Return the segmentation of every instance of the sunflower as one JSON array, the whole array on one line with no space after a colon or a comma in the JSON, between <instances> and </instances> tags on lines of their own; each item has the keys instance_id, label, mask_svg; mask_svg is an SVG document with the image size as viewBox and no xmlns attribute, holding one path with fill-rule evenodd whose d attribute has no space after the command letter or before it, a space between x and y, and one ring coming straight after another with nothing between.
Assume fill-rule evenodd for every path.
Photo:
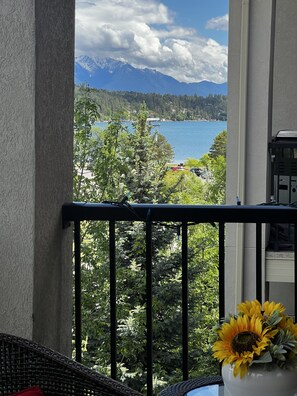
<instances>
[{"instance_id":1,"label":"sunflower","mask_svg":"<svg viewBox=\"0 0 297 396\"><path fill-rule=\"evenodd\" d=\"M237 307L239 314L245 314L249 316L250 317L254 315L263 319L264 320L271 317L276 311L282 316L284 316L285 308L281 303L278 303L266 301L262 306L258 300L254 300L252 301L247 301L240 303Z\"/></svg>"},{"instance_id":2,"label":"sunflower","mask_svg":"<svg viewBox=\"0 0 297 396\"><path fill-rule=\"evenodd\" d=\"M262 307L259 301L257 300L253 300L255 301L246 301L239 304L238 303L237 309L240 315L241 314L245 314L250 317L251 317L254 315L258 317L262 318Z\"/></svg>"},{"instance_id":3,"label":"sunflower","mask_svg":"<svg viewBox=\"0 0 297 396\"><path fill-rule=\"evenodd\" d=\"M278 303L266 301L263 305L263 311L265 316L269 317L276 311L277 311L281 314L283 314L285 311L285 307L280 303Z\"/></svg>"},{"instance_id":4,"label":"sunflower","mask_svg":"<svg viewBox=\"0 0 297 396\"><path fill-rule=\"evenodd\" d=\"M286 330L286 329L290 331L290 332L294 337L296 341L297 339L297 324L292 321L294 320L290 317L283 317L281 322L278 325L281 329Z\"/></svg>"},{"instance_id":5,"label":"sunflower","mask_svg":"<svg viewBox=\"0 0 297 396\"><path fill-rule=\"evenodd\" d=\"M214 351L213 356L225 365L226 364L233 364L234 375L237 376L239 373L241 378L245 376L248 370L250 363L261 354L270 343L271 338L279 331L277 330L273 330L269 327L263 329L262 320L256 315L252 315L250 318L246 313L237 317L231 317L230 323L224 323L218 334L220 339L214 343L213 350Z\"/></svg>"}]
</instances>

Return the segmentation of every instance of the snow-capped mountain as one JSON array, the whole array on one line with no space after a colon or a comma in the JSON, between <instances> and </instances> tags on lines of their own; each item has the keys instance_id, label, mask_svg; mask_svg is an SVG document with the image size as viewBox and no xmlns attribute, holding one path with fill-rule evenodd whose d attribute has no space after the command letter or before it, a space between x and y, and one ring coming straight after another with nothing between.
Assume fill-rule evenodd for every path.
<instances>
[{"instance_id":1,"label":"snow-capped mountain","mask_svg":"<svg viewBox=\"0 0 297 396\"><path fill-rule=\"evenodd\" d=\"M145 69L136 68L127 63L122 62L111 58L93 58L86 56L80 56L75 58L75 84L85 83L94 88L115 91L129 91L145 93L171 94L176 95L190 95L207 96L210 94L218 94L227 95L227 83L219 84L207 81L203 81L198 83L188 83L180 82L169 76L152 69L145 68Z\"/></svg>"}]
</instances>

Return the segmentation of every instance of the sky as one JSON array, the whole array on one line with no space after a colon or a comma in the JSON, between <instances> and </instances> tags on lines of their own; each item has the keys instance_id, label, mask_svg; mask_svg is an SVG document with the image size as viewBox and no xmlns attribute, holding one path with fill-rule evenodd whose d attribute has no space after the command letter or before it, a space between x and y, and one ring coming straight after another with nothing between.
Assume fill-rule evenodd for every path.
<instances>
[{"instance_id":1,"label":"sky","mask_svg":"<svg viewBox=\"0 0 297 396\"><path fill-rule=\"evenodd\" d=\"M198 82L204 80L220 83L227 81L228 23L228 0L76 0L76 28L75 51L76 56L85 55L92 57L108 57L126 62L135 67L154 69L184 82Z\"/></svg>"}]
</instances>

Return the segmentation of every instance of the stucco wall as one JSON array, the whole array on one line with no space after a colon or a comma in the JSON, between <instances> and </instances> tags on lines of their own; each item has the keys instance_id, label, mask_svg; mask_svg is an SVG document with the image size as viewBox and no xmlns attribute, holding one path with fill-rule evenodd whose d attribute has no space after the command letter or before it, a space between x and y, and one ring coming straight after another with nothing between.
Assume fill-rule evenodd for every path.
<instances>
[{"instance_id":1,"label":"stucco wall","mask_svg":"<svg viewBox=\"0 0 297 396\"><path fill-rule=\"evenodd\" d=\"M1 120L0 149L0 194L1 200L0 215L1 221L0 244L1 249L0 270L0 331L16 334L27 338L31 338L66 353L70 351L71 339L71 229L62 230L61 209L63 203L72 200L73 67L74 53L74 0L0 0L0 98Z\"/></svg>"},{"instance_id":2,"label":"stucco wall","mask_svg":"<svg viewBox=\"0 0 297 396\"><path fill-rule=\"evenodd\" d=\"M35 97L34 93L35 83L34 79L35 61L34 16L34 1L20 0L1 0L0 5L0 96L1 122L0 145L0 214L1 222L0 245L1 256L0 261L1 268L0 285L0 330L6 332L23 333L25 337L32 337L33 271L32 264L34 260L34 225L35 203L34 195L35 161L34 151L35 131Z\"/></svg>"},{"instance_id":3,"label":"stucco wall","mask_svg":"<svg viewBox=\"0 0 297 396\"><path fill-rule=\"evenodd\" d=\"M72 176L73 118L74 61L74 0L36 0L35 5L36 53L35 99L35 159L36 163L35 178L35 242L34 297L34 327L33 336L35 340L45 342L49 345L61 345L62 349L66 348L66 344L70 345L71 337L72 290L71 245L72 234L70 229L62 229L61 209L63 203L72 201ZM45 334L44 323L47 323L47 330Z\"/></svg>"}]
</instances>

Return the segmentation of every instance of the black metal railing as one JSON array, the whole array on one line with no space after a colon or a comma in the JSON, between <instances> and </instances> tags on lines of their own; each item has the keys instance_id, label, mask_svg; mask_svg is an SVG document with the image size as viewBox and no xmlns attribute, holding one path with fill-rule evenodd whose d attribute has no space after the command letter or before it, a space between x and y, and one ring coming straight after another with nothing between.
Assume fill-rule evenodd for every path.
<instances>
[{"instance_id":1,"label":"black metal railing","mask_svg":"<svg viewBox=\"0 0 297 396\"><path fill-rule=\"evenodd\" d=\"M116 315L116 261L115 252L116 248L115 227L117 221L143 221L146 226L146 291L147 381L147 395L153 395L153 334L152 329L153 325L152 290L152 227L155 222L169 222L180 223L181 228L182 248L182 337L183 363L183 380L188 379L188 246L188 224L193 223L218 223L219 245L219 316L224 318L225 306L225 227L226 223L255 223L256 259L256 298L262 301L262 224L282 223L289 223L293 225L294 232L295 252L294 268L297 268L297 209L292 207L270 206L227 206L195 205L131 204L103 203L99 204L83 203L71 203L63 205L63 218L64 226L74 221L75 269L75 340L76 360L81 361L81 281L80 222L87 220L109 221L110 307L111 377L116 378L117 374L116 369L117 365L116 358L117 345L116 330L117 326ZM295 287L294 303L297 308L297 291ZM294 282L296 283L297 271L294 271Z\"/></svg>"}]
</instances>

